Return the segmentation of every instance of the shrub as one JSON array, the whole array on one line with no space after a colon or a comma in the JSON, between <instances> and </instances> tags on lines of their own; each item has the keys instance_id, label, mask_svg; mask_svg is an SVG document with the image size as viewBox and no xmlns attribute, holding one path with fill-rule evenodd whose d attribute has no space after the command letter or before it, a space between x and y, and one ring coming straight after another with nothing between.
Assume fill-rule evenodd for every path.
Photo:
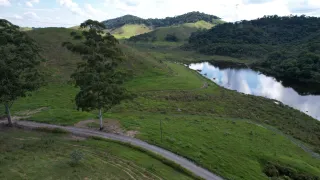
<instances>
[{"instance_id":1,"label":"shrub","mask_svg":"<svg viewBox=\"0 0 320 180\"><path fill-rule=\"evenodd\" d=\"M82 36L80 35L75 35L74 38L76 40L81 40L82 38Z\"/></svg>"},{"instance_id":2,"label":"shrub","mask_svg":"<svg viewBox=\"0 0 320 180\"><path fill-rule=\"evenodd\" d=\"M289 179L296 180L320 180L317 176L315 176L308 174L300 172L298 173L299 172L295 169L281 165L277 163L268 162L265 166L264 171L265 174L272 179L278 179L285 180Z\"/></svg>"},{"instance_id":3,"label":"shrub","mask_svg":"<svg viewBox=\"0 0 320 180\"><path fill-rule=\"evenodd\" d=\"M69 34L72 36L74 36L78 34L74 31L73 31Z\"/></svg>"},{"instance_id":4,"label":"shrub","mask_svg":"<svg viewBox=\"0 0 320 180\"><path fill-rule=\"evenodd\" d=\"M174 34L167 34L167 36L165 38L166 41L173 42L177 42L178 40L177 36Z\"/></svg>"},{"instance_id":5,"label":"shrub","mask_svg":"<svg viewBox=\"0 0 320 180\"><path fill-rule=\"evenodd\" d=\"M71 166L75 166L78 165L83 158L84 156L82 152L78 150L74 150L70 155L71 162Z\"/></svg>"},{"instance_id":6,"label":"shrub","mask_svg":"<svg viewBox=\"0 0 320 180\"><path fill-rule=\"evenodd\" d=\"M277 169L273 164L269 163L265 166L264 171L264 173L269 177L278 177L279 175L279 173Z\"/></svg>"},{"instance_id":7,"label":"shrub","mask_svg":"<svg viewBox=\"0 0 320 180\"><path fill-rule=\"evenodd\" d=\"M153 164L150 164L152 165L148 167L147 170L153 172L155 172L155 168Z\"/></svg>"}]
</instances>

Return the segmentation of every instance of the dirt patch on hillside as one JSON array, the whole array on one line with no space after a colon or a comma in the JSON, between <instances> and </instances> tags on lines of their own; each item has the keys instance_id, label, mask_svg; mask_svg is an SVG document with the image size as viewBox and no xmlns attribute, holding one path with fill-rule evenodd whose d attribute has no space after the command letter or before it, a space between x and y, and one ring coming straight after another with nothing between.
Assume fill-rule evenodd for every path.
<instances>
[{"instance_id":1,"label":"dirt patch on hillside","mask_svg":"<svg viewBox=\"0 0 320 180\"><path fill-rule=\"evenodd\" d=\"M131 137L136 137L134 136L140 132L137 131L126 131L120 127L122 126L118 120L110 119L104 119L103 125L104 129L102 131L104 132L116 134L123 135ZM99 120L86 120L77 123L73 126L81 128L87 128L92 129L99 130L100 123Z\"/></svg>"},{"instance_id":2,"label":"dirt patch on hillside","mask_svg":"<svg viewBox=\"0 0 320 180\"><path fill-rule=\"evenodd\" d=\"M129 131L127 131L125 135L131 137L135 138L134 137L140 132L131 130Z\"/></svg>"},{"instance_id":3,"label":"dirt patch on hillside","mask_svg":"<svg viewBox=\"0 0 320 180\"><path fill-rule=\"evenodd\" d=\"M73 135L71 135L66 138L72 140L77 141L82 141L87 139L87 138L79 136Z\"/></svg>"},{"instance_id":4,"label":"dirt patch on hillside","mask_svg":"<svg viewBox=\"0 0 320 180\"><path fill-rule=\"evenodd\" d=\"M81 128L88 128L87 124L88 125L90 123L94 123L97 121L93 120L83 120L85 121L81 121L73 125L76 127Z\"/></svg>"}]
</instances>

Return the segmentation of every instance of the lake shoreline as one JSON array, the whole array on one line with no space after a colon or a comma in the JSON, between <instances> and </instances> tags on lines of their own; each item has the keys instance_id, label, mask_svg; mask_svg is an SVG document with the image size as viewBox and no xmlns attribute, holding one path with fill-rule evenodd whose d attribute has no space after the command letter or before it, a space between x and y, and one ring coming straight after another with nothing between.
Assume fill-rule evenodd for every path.
<instances>
[{"instance_id":1,"label":"lake shoreline","mask_svg":"<svg viewBox=\"0 0 320 180\"><path fill-rule=\"evenodd\" d=\"M305 93L299 92L295 86L278 81L277 78L268 75L254 70L247 66L240 63L226 62L216 62L209 61L211 62L194 63L189 65L189 68L197 71L204 76L217 84L222 87L242 93L258 96L264 97L269 99L278 101L282 103L300 111L305 114L310 116L315 119L320 120L320 97L317 93L313 94L311 92ZM301 85L302 89L309 87ZM300 84L296 85L299 86Z\"/></svg>"}]
</instances>

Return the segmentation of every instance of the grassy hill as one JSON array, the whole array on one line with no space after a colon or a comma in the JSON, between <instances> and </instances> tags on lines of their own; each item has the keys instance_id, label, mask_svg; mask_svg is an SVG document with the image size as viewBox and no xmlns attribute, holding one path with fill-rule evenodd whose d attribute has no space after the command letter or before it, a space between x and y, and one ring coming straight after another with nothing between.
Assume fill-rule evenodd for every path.
<instances>
[{"instance_id":1,"label":"grassy hill","mask_svg":"<svg viewBox=\"0 0 320 180\"><path fill-rule=\"evenodd\" d=\"M310 151L306 152L298 146L303 145L314 151L320 151L320 123L303 113L281 104L277 105L274 101L265 98L242 94L222 88L181 64L173 63L181 60L196 61L200 57L204 59L213 57L184 51L170 50L158 51L149 47L137 48L129 44L120 45L126 56L121 68L131 73L131 77L124 83L128 90L136 94L136 99L123 101L120 105L114 107L106 114L105 123L111 120L118 122L125 131L137 131L136 137L165 148L190 159L196 163L228 179L268 179L267 171L278 172L284 169L288 172L292 172L290 176L300 177L308 175L320 176L320 162ZM77 62L81 61L79 56L73 54L60 46L62 42L70 39L69 34L74 30L58 28L48 28L27 32L30 36L36 40L43 49L43 56L47 61L41 65L48 74L48 85L35 92L30 96L18 99L12 108L14 116L34 121L66 125L73 125L78 122L90 119L97 120L92 124L87 127L95 127L98 118L96 112L80 112L75 109L74 97L78 90L69 81L69 75L74 69ZM160 120L163 127L163 134L162 139L159 131ZM269 162L276 165L271 166Z\"/></svg>"},{"instance_id":2,"label":"grassy hill","mask_svg":"<svg viewBox=\"0 0 320 180\"><path fill-rule=\"evenodd\" d=\"M118 28L126 24L144 24L147 26L151 26L155 28L182 24L187 23L194 23L202 20L211 23L221 19L220 18L216 16L198 12L191 12L180 15L173 17L168 17L161 19L154 19L148 18L150 19L145 19L130 15L127 15L113 19L107 20L102 22L106 25L107 29L113 29Z\"/></svg>"},{"instance_id":3,"label":"grassy hill","mask_svg":"<svg viewBox=\"0 0 320 180\"><path fill-rule=\"evenodd\" d=\"M216 25L205 21L197 21L199 22L191 23L186 23L181 25L177 25L166 27L160 27L151 32L135 36L130 38L129 41L136 42L149 42L162 41L166 41L166 36L168 35L172 35L176 36L178 40L176 41L187 41L192 33L198 31L196 30L205 29L209 29Z\"/></svg>"},{"instance_id":4,"label":"grassy hill","mask_svg":"<svg viewBox=\"0 0 320 180\"><path fill-rule=\"evenodd\" d=\"M40 132L34 132L16 129L11 129L0 127L0 179L63 179L67 180L74 179L104 179L108 176L108 179L159 179L159 177L167 179L173 179L179 180L181 179L190 180L193 179L183 174L164 164L160 161L136 149L112 142L106 141L100 141L92 139L87 139L73 136L70 134L63 134ZM76 154L83 159L79 163L75 163L70 154Z\"/></svg>"},{"instance_id":5,"label":"grassy hill","mask_svg":"<svg viewBox=\"0 0 320 180\"><path fill-rule=\"evenodd\" d=\"M109 32L119 39L125 39L142 34L155 30L157 35L160 30L160 34L164 33L172 31L175 33L182 33L181 38L186 39L190 36L191 32L195 32L198 29L210 29L213 25L218 24L224 22L219 18L215 16L202 13L198 12L191 12L182 15L173 17L169 17L162 19L145 19L130 15L126 15L121 17L104 21L103 22L106 26ZM162 36L158 38L162 39Z\"/></svg>"},{"instance_id":6,"label":"grassy hill","mask_svg":"<svg viewBox=\"0 0 320 180\"><path fill-rule=\"evenodd\" d=\"M118 39L126 39L131 37L134 36L142 34L147 33L153 30L151 27L147 27L146 25L142 24L127 24L125 25L124 25L119 28L114 29L109 31L110 33Z\"/></svg>"}]
</instances>

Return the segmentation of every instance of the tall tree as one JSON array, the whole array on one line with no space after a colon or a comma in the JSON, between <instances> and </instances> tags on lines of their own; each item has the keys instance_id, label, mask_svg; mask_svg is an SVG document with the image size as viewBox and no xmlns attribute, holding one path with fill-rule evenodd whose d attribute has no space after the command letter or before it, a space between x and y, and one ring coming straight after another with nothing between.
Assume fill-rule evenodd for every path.
<instances>
[{"instance_id":1,"label":"tall tree","mask_svg":"<svg viewBox=\"0 0 320 180\"><path fill-rule=\"evenodd\" d=\"M12 123L10 109L14 101L19 97L23 97L27 95L31 91L38 89L42 85L43 81L42 75L38 67L40 63L39 56L40 49L32 39L28 37L26 33L20 31L18 26L14 25L8 21L0 18L0 75L0 103L4 105L7 116L9 126L12 126Z\"/></svg>"},{"instance_id":2,"label":"tall tree","mask_svg":"<svg viewBox=\"0 0 320 180\"><path fill-rule=\"evenodd\" d=\"M76 71L72 75L72 77L75 81L76 86L81 88L76 97L76 102L78 109L85 111L99 110L100 130L103 130L103 117L102 115L104 110L109 110L112 106L117 104L126 97L126 90L121 86L123 82L123 74L117 70L118 65L122 60L122 53L118 46L118 41L111 35L109 33L105 34L103 31L105 28L104 24L91 20L87 20L79 26L83 29L82 34L84 36L85 40L75 44L68 42L63 43L69 50L81 54L84 61L78 64Z\"/></svg>"}]
</instances>

